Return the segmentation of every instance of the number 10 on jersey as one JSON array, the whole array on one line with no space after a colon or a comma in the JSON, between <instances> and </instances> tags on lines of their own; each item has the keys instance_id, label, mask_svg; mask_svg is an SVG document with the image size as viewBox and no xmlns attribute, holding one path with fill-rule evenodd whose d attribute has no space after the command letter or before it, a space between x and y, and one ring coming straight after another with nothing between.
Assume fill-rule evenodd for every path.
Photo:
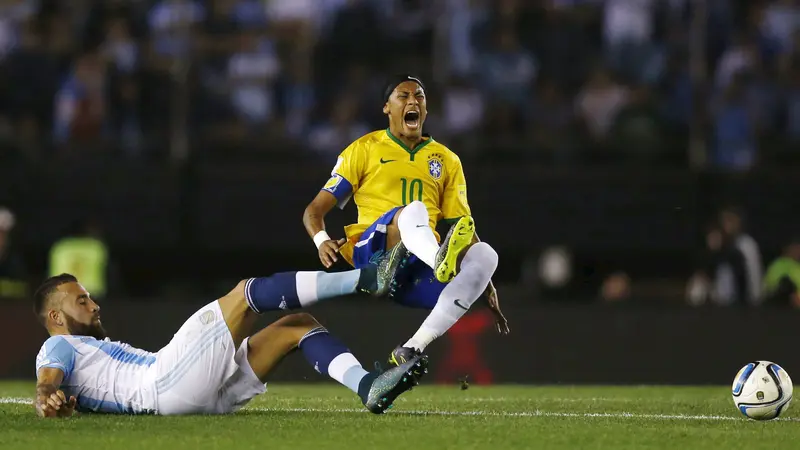
<instances>
[{"instance_id":1,"label":"number 10 on jersey","mask_svg":"<svg viewBox=\"0 0 800 450\"><path fill-rule=\"evenodd\" d=\"M416 200L422 201L423 185L421 179L416 178L410 180L405 177L401 178L402 201L402 205L407 205L407 204Z\"/></svg>"}]
</instances>

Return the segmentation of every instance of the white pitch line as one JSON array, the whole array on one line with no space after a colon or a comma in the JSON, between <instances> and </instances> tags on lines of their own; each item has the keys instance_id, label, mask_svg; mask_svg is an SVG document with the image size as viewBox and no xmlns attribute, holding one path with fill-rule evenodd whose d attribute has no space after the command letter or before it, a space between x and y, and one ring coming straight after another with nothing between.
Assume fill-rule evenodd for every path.
<instances>
[{"instance_id":1,"label":"white pitch line","mask_svg":"<svg viewBox=\"0 0 800 450\"><path fill-rule=\"evenodd\" d=\"M23 398L0 397L0 404L31 404L33 403L32 399L24 398Z\"/></svg>"},{"instance_id":2,"label":"white pitch line","mask_svg":"<svg viewBox=\"0 0 800 450\"><path fill-rule=\"evenodd\" d=\"M588 413L552 412L536 410L528 412L470 411L448 411L434 410L430 411L418 410L394 410L389 413L395 415L426 416L479 416L502 417L526 417L587 418L636 419L663 420L727 421L749 421L741 417L713 415L656 414L645 414L621 412L617 413ZM367 413L365 409L343 408L281 408L259 407L244 407L245 411L268 412L325 413ZM0 397L0 404L19 404L28 405L32 403L32 399ZM800 418L779 418L772 421L781 421L800 422Z\"/></svg>"},{"instance_id":3,"label":"white pitch line","mask_svg":"<svg viewBox=\"0 0 800 450\"><path fill-rule=\"evenodd\" d=\"M622 403L643 402L644 398L625 398L603 397L541 397L523 400L528 403L554 402L567 403L590 402L607 402ZM506 397L462 397L457 400L461 403L487 403L516 401L518 402L522 399ZM314 403L327 404L330 400L323 398L304 398L302 403ZM400 399L399 402L404 402L406 399Z\"/></svg>"},{"instance_id":4,"label":"white pitch line","mask_svg":"<svg viewBox=\"0 0 800 450\"><path fill-rule=\"evenodd\" d=\"M468 411L440 411L434 410L430 411L416 410L393 410L388 414L397 415L432 416L482 416L505 417L549 417L572 418L612 418L635 419L666 420L735 421L749 421L742 417L711 415L656 414L645 414L621 412L617 413L586 413L550 412L537 410L529 412ZM365 413L368 411L361 409L294 408L246 407L247 411L272 412L326 413ZM800 418L779 418L772 421L786 421L799 422Z\"/></svg>"}]
</instances>

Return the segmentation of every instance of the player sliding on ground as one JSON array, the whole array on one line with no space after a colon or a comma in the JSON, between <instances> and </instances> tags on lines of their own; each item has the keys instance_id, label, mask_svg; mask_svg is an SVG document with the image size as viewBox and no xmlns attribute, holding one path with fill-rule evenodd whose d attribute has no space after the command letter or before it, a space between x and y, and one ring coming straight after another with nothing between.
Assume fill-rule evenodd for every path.
<instances>
[{"instance_id":1,"label":"player sliding on ground","mask_svg":"<svg viewBox=\"0 0 800 450\"><path fill-rule=\"evenodd\" d=\"M484 294L496 317L497 329L502 335L509 332L507 321L500 310L496 291L491 281L498 262L498 255L487 243L479 242L467 200L467 187L460 160L457 155L422 131L427 114L425 88L419 78L400 74L389 84L384 92L383 111L388 117L389 128L371 133L356 140L341 153L327 183L305 210L303 220L306 229L318 248L321 262L328 268L341 256L357 269L385 259L404 266L388 295L403 305L433 310L418 330L405 344L396 348L389 357L390 364L399 365L419 355L433 340L442 335ZM342 209L352 196L358 208L358 223L345 227L346 239L333 240L325 231L324 216L337 205ZM435 227L441 221L453 225L440 246Z\"/></svg>"},{"instance_id":2,"label":"player sliding on ground","mask_svg":"<svg viewBox=\"0 0 800 450\"><path fill-rule=\"evenodd\" d=\"M41 417L69 417L76 411L128 414L218 414L235 412L264 391L267 376L287 354L298 348L318 372L328 375L357 394L370 412L380 414L389 408L397 396L410 389L416 382L413 373L426 370L427 356L419 356L383 373L366 371L349 350L310 315L304 313L287 315L251 336L258 314L291 306L309 305L323 299L359 292L385 296L395 268L370 265L358 270L336 273L314 272L290 272L242 281L225 296L203 307L188 319L164 348L154 354L123 343L108 340L100 319L100 308L72 275L64 274L47 279L35 293L35 312L51 336L43 345L36 359L37 382L35 408Z\"/></svg>"}]
</instances>

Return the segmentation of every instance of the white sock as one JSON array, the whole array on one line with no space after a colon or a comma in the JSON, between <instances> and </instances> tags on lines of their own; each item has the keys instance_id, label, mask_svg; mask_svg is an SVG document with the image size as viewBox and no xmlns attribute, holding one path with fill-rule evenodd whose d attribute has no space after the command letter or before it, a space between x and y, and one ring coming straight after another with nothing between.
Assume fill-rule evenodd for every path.
<instances>
[{"instance_id":1,"label":"white sock","mask_svg":"<svg viewBox=\"0 0 800 450\"><path fill-rule=\"evenodd\" d=\"M425 205L420 201L414 201L404 207L398 220L398 224L401 240L409 251L416 256L431 268L435 268L435 258L438 251L439 247L432 229L429 224L429 216Z\"/></svg>"},{"instance_id":2,"label":"white sock","mask_svg":"<svg viewBox=\"0 0 800 450\"><path fill-rule=\"evenodd\" d=\"M419 329L404 346L422 351L434 340L452 327L467 311L476 300L484 293L498 264L498 255L491 246L484 242L479 242L470 247L463 259L459 273L443 290L436 305Z\"/></svg>"},{"instance_id":3,"label":"white sock","mask_svg":"<svg viewBox=\"0 0 800 450\"><path fill-rule=\"evenodd\" d=\"M295 277L296 294L301 307L306 308L326 299L330 299L352 294L356 292L356 288L360 277L360 270L357 269L348 271L327 273L322 271L297 271Z\"/></svg>"},{"instance_id":4,"label":"white sock","mask_svg":"<svg viewBox=\"0 0 800 450\"><path fill-rule=\"evenodd\" d=\"M330 377L347 387L354 392L358 394L358 390L360 382L368 373L351 353L342 353L334 358L329 365L327 370Z\"/></svg>"}]
</instances>

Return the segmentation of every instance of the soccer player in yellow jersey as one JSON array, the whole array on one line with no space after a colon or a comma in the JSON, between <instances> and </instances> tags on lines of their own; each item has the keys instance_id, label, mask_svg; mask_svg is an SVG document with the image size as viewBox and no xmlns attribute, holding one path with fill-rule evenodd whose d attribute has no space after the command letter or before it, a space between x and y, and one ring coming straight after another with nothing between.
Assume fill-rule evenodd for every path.
<instances>
[{"instance_id":1,"label":"soccer player in yellow jersey","mask_svg":"<svg viewBox=\"0 0 800 450\"><path fill-rule=\"evenodd\" d=\"M497 254L486 242L479 242L467 199L467 187L460 159L457 155L422 131L427 112L425 88L420 78L400 74L385 88L383 111L389 122L388 129L369 133L349 145L339 156L329 180L305 210L303 221L306 229L318 248L321 262L329 269L339 256L358 269L386 258L402 260L400 270L387 275L398 283L389 295L400 304L433 310L417 332L404 344L393 351L389 363L398 365L421 353L429 343L446 332L470 307L477 299L484 295L496 317L498 331L503 334L509 333L508 324L499 307L496 290L491 282L498 260ZM336 206L343 208L352 197L358 208L358 222L345 227L346 238L334 240L325 231L324 216ZM453 225L440 246L435 227L441 221ZM382 265L395 269L399 264L387 264Z\"/></svg>"}]
</instances>

